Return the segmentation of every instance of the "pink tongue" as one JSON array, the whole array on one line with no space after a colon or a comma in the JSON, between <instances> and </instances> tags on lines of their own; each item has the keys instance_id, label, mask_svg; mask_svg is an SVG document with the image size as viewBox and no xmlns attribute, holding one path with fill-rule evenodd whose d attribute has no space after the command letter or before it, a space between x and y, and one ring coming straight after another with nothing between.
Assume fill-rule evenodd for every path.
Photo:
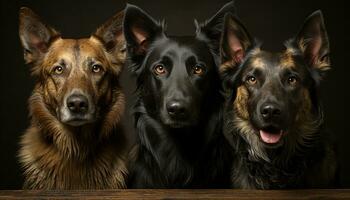
<instances>
[{"instance_id":1,"label":"pink tongue","mask_svg":"<svg viewBox=\"0 0 350 200\"><path fill-rule=\"evenodd\" d=\"M258 131L260 132L261 139L266 143L273 144L278 142L281 138L283 132L281 129L280 133L270 133L262 130Z\"/></svg>"}]
</instances>

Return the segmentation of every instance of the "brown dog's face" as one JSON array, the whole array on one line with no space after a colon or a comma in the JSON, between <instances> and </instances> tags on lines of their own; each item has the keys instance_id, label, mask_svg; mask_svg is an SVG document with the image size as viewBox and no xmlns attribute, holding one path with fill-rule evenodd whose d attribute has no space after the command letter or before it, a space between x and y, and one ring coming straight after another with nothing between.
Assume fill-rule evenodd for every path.
<instances>
[{"instance_id":1,"label":"brown dog's face","mask_svg":"<svg viewBox=\"0 0 350 200\"><path fill-rule=\"evenodd\" d=\"M73 126L80 126L85 124L94 122L102 110L112 99L112 92L117 86L117 79L124 61L125 55L124 39L123 38L121 28L123 13L119 13L108 21L95 32L90 38L78 39L62 39L59 34L53 29L43 24L39 18L30 10L26 8L22 8L20 12L20 36L25 52L25 61L33 65L33 74L38 77L38 85L43 93L44 100L51 111L55 113L58 120L65 124Z\"/></svg>"},{"instance_id":2,"label":"brown dog's face","mask_svg":"<svg viewBox=\"0 0 350 200\"><path fill-rule=\"evenodd\" d=\"M313 131L317 125L318 107L315 94L316 87L324 71L328 70L330 65L328 56L329 48L327 36L324 26L322 16L320 12L316 12L308 18L298 35L293 39L286 43L286 49L280 52L270 52L261 50L259 46L253 44L249 34L240 22L234 16L227 16L226 20L222 46L223 64L220 69L226 78L232 94L232 107L238 122L236 125L241 126L256 138L263 144L268 147L277 147L282 145L284 140L288 140L289 144L293 142L290 138L297 140L310 137L307 133Z\"/></svg>"}]
</instances>

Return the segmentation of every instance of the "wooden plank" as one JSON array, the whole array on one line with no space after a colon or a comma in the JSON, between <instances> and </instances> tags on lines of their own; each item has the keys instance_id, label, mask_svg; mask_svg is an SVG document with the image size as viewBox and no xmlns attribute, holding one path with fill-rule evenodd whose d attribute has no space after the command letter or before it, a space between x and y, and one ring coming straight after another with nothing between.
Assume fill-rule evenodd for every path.
<instances>
[{"instance_id":1,"label":"wooden plank","mask_svg":"<svg viewBox=\"0 0 350 200\"><path fill-rule=\"evenodd\" d=\"M220 199L224 200L228 199L243 200L253 199L266 200L275 200L279 199L283 200L314 199L350 199L350 189L337 189L315 190L246 190L214 189L216 190L198 189L194 190L190 189L172 189L168 190L164 189L153 189L149 190L143 189L128 189L126 190L116 190L70 191L46 191L24 190L6 190L0 191L0 199L5 199L9 200L14 199L85 199L89 200L98 199L116 199L114 200L126 199L130 200L137 199L152 199L156 200L165 199L198 199L202 200L211 199Z\"/></svg>"}]
</instances>

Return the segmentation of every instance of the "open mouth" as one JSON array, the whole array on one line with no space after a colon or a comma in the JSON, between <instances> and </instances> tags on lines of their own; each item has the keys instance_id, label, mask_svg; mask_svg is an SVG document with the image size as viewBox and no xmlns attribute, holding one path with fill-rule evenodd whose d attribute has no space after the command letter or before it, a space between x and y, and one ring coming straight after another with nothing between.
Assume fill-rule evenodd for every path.
<instances>
[{"instance_id":1,"label":"open mouth","mask_svg":"<svg viewBox=\"0 0 350 200\"><path fill-rule=\"evenodd\" d=\"M274 144L278 143L281 139L284 133L284 131L275 127L270 126L265 128L264 128L260 130L259 131L261 139L264 143L270 144Z\"/></svg>"}]
</instances>

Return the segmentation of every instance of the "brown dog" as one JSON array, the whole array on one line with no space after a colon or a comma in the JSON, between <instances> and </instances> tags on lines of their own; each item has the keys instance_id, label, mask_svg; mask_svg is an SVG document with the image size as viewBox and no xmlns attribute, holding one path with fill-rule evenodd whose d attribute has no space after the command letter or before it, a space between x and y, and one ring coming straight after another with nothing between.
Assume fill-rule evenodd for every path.
<instances>
[{"instance_id":1,"label":"brown dog","mask_svg":"<svg viewBox=\"0 0 350 200\"><path fill-rule=\"evenodd\" d=\"M20 162L24 170L25 179L24 188L31 189L95 189L124 188L127 173L126 162L126 140L121 130L119 122L124 109L124 97L118 82L118 77L125 59L125 45L122 33L122 26L123 12L118 13L99 28L90 38L76 39L62 39L57 31L43 23L37 15L27 8L21 8L20 13L19 33L24 50L24 58L27 63L32 65L32 73L36 79L36 84L32 95L29 100L29 105L31 120L31 124L21 140L21 148L19 154Z\"/></svg>"}]
</instances>

